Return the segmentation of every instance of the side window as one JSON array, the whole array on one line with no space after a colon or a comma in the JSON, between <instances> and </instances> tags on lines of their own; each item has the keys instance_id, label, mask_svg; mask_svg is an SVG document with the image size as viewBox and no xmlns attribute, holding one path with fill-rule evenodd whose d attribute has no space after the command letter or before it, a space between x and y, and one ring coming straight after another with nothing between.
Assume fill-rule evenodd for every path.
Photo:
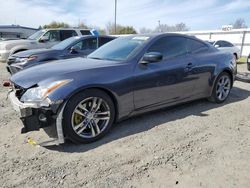
<instances>
[{"instance_id":1,"label":"side window","mask_svg":"<svg viewBox=\"0 0 250 188\"><path fill-rule=\"evenodd\" d=\"M183 55L187 53L186 43L187 39L185 37L181 37L169 36L168 37L164 37L160 39L159 39L153 44L151 46L147 51L148 52L158 52L162 53L164 59L165 58L169 58Z\"/></svg>"},{"instance_id":2,"label":"side window","mask_svg":"<svg viewBox=\"0 0 250 188\"><path fill-rule=\"evenodd\" d=\"M81 34L84 35L91 35L91 32L88 30L80 30Z\"/></svg>"},{"instance_id":3,"label":"side window","mask_svg":"<svg viewBox=\"0 0 250 188\"><path fill-rule=\"evenodd\" d=\"M98 41L99 39L98 43L99 41L99 47L109 42L115 38L103 37L99 37Z\"/></svg>"},{"instance_id":4,"label":"side window","mask_svg":"<svg viewBox=\"0 0 250 188\"><path fill-rule=\"evenodd\" d=\"M74 47L75 47L81 50L93 50L97 48L97 39L95 38L89 38L91 39L86 39L82 41L81 41L74 45Z\"/></svg>"},{"instance_id":5,"label":"side window","mask_svg":"<svg viewBox=\"0 0 250 188\"><path fill-rule=\"evenodd\" d=\"M48 37L48 41L53 42L61 41L60 40L60 34L59 30L51 30L47 32L42 36L44 36Z\"/></svg>"},{"instance_id":6,"label":"side window","mask_svg":"<svg viewBox=\"0 0 250 188\"><path fill-rule=\"evenodd\" d=\"M223 41L218 41L214 44L217 45L220 47L224 47Z\"/></svg>"},{"instance_id":7,"label":"side window","mask_svg":"<svg viewBox=\"0 0 250 188\"><path fill-rule=\"evenodd\" d=\"M187 39L187 48L188 52L194 54L203 53L207 51L208 49L208 47L204 44L203 43L196 40L191 39Z\"/></svg>"},{"instance_id":8,"label":"side window","mask_svg":"<svg viewBox=\"0 0 250 188\"><path fill-rule=\"evenodd\" d=\"M76 31L72 30L61 30L61 40L64 40L71 37L76 36L77 36L77 35Z\"/></svg>"},{"instance_id":9,"label":"side window","mask_svg":"<svg viewBox=\"0 0 250 188\"><path fill-rule=\"evenodd\" d=\"M224 47L233 47L233 44L229 43L231 42L223 41L224 43Z\"/></svg>"}]
</instances>

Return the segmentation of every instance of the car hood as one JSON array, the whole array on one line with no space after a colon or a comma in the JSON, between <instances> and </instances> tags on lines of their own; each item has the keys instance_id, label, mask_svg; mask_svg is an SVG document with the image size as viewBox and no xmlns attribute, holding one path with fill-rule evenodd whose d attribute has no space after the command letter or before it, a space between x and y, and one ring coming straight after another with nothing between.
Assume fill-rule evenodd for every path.
<instances>
[{"instance_id":1,"label":"car hood","mask_svg":"<svg viewBox=\"0 0 250 188\"><path fill-rule=\"evenodd\" d=\"M80 71L92 71L96 69L107 67L117 66L120 63L118 62L103 60L99 60L84 58L71 58L73 59L55 61L51 63L47 64L44 64L32 67L21 71L15 74L10 78L11 82L26 89L38 84L46 80L53 80L53 78L62 78L69 79L73 77L74 77L74 75Z\"/></svg>"},{"instance_id":2,"label":"car hood","mask_svg":"<svg viewBox=\"0 0 250 188\"><path fill-rule=\"evenodd\" d=\"M5 45L7 49L9 49L15 46L20 45L27 45L37 43L37 41L35 40L23 39L19 39L17 40L11 40L5 41L1 41L1 44Z\"/></svg>"},{"instance_id":3,"label":"car hood","mask_svg":"<svg viewBox=\"0 0 250 188\"><path fill-rule=\"evenodd\" d=\"M13 55L15 57L28 57L32 55L41 55L51 53L56 53L60 51L61 50L47 49L35 49L33 50L29 50L20 52Z\"/></svg>"}]
</instances>

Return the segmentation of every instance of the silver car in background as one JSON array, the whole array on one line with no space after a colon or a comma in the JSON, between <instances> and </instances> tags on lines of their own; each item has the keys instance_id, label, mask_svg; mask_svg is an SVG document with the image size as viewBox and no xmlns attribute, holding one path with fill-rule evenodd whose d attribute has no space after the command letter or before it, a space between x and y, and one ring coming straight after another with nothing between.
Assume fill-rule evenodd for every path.
<instances>
[{"instance_id":1,"label":"silver car in background","mask_svg":"<svg viewBox=\"0 0 250 188\"><path fill-rule=\"evenodd\" d=\"M40 30L35 33L32 35L27 39L5 40L7 41L1 40L0 43L0 62L6 62L9 56L16 53L27 50L34 49L49 48L58 43L68 38L75 36L89 35L93 35L93 34L92 30L86 29L63 28L62 28L57 28L59 29L48 29Z\"/></svg>"},{"instance_id":2,"label":"silver car in background","mask_svg":"<svg viewBox=\"0 0 250 188\"><path fill-rule=\"evenodd\" d=\"M212 45L216 47L218 49L225 52L229 52L234 55L234 56L236 60L240 58L241 54L240 56L240 50L239 48L235 46L231 43L227 41L222 40L219 40L215 41L206 41L208 42Z\"/></svg>"}]
</instances>

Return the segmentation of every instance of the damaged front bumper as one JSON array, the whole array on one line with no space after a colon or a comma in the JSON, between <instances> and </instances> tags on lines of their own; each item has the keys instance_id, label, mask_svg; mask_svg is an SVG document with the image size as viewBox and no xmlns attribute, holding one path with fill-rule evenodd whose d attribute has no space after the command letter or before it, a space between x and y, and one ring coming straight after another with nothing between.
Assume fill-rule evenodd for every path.
<instances>
[{"instance_id":1,"label":"damaged front bumper","mask_svg":"<svg viewBox=\"0 0 250 188\"><path fill-rule=\"evenodd\" d=\"M39 130L41 128L43 128L46 133L51 137L56 139L56 144L61 144L65 142L62 125L62 116L65 105L66 104L60 103L62 104L56 104L56 109L59 109L55 111L55 106L54 106L52 111L52 107L43 107L36 103L24 103L19 100L16 96L14 91L13 91L9 93L9 98L13 107L18 114L19 114L20 118L22 121L24 126L22 129L21 133L27 133L27 132Z\"/></svg>"}]
</instances>

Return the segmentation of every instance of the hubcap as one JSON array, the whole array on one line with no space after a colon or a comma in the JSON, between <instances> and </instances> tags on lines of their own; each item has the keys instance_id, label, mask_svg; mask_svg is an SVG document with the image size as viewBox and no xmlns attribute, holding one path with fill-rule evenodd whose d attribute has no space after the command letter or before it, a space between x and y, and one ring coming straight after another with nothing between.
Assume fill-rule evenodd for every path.
<instances>
[{"instance_id":1,"label":"hubcap","mask_svg":"<svg viewBox=\"0 0 250 188\"><path fill-rule=\"evenodd\" d=\"M229 94L231 87L231 81L229 77L224 75L225 76L220 77L219 81L217 82L216 91L217 98L222 101L226 99Z\"/></svg>"},{"instance_id":2,"label":"hubcap","mask_svg":"<svg viewBox=\"0 0 250 188\"><path fill-rule=\"evenodd\" d=\"M91 97L86 99L85 99L78 104L72 114L71 122L73 130L75 131L75 133L81 137L86 138L91 138L95 137L105 130L110 120L110 109L106 101L98 97Z\"/></svg>"}]
</instances>

